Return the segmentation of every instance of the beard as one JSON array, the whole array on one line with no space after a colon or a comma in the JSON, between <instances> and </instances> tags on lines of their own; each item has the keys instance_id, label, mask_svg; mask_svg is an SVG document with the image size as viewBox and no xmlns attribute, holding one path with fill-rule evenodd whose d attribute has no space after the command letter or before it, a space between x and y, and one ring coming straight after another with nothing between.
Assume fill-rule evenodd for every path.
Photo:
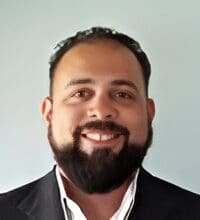
<instances>
[{"instance_id":1,"label":"beard","mask_svg":"<svg viewBox=\"0 0 200 220\"><path fill-rule=\"evenodd\" d=\"M152 142L153 130L149 122L148 129L148 136L146 141L143 145L135 143L128 143L129 137L129 133L128 129L122 126L110 121L105 122L97 120L99 121L95 121L89 122L82 126L78 126L75 130L73 134L73 142L61 145L58 145L55 140L52 129L51 124L48 129L48 136L49 142L53 151L55 160L61 168L64 173L69 179L73 183L81 190L86 193L104 193L109 192L115 189L121 185L130 177L134 174L141 165L146 154L148 149ZM122 148L120 152L116 153L111 149L107 147L94 149L91 154L88 154L81 149L80 142L81 134L84 129L90 129L107 130L116 132L125 137L125 140Z\"/></svg>"}]
</instances>

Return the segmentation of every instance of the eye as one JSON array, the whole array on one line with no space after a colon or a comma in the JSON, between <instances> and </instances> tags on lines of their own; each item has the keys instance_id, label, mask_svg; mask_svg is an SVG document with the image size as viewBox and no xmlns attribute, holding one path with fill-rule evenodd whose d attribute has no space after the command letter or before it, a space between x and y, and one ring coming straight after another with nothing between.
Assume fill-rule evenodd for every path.
<instances>
[{"instance_id":1,"label":"eye","mask_svg":"<svg viewBox=\"0 0 200 220\"><path fill-rule=\"evenodd\" d=\"M132 98L131 95L125 92L119 92L115 94L115 98L116 97L127 99L131 99Z\"/></svg>"},{"instance_id":2,"label":"eye","mask_svg":"<svg viewBox=\"0 0 200 220\"><path fill-rule=\"evenodd\" d=\"M79 90L81 91L78 91L72 95L75 97L86 97L90 95L89 92L88 92L84 90Z\"/></svg>"},{"instance_id":3,"label":"eye","mask_svg":"<svg viewBox=\"0 0 200 220\"><path fill-rule=\"evenodd\" d=\"M77 88L72 91L67 95L66 96L64 99L64 103L67 104L77 104L85 102L89 100L93 97L94 93L95 92L91 89L85 88Z\"/></svg>"}]
</instances>

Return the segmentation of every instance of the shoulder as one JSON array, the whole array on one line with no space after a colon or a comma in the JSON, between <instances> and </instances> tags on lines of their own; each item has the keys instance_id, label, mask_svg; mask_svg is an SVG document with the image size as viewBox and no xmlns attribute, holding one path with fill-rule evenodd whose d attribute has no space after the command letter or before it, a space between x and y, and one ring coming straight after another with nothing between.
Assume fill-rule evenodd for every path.
<instances>
[{"instance_id":1,"label":"shoulder","mask_svg":"<svg viewBox=\"0 0 200 220\"><path fill-rule=\"evenodd\" d=\"M4 206L9 204L11 206L16 206L21 203L24 199L26 197L35 194L40 190L42 184L43 186L44 184L44 183L48 182L49 178L50 180L53 175L54 177L54 171L52 171L50 172L44 176L34 181L7 192L3 193L0 194L0 206Z\"/></svg>"},{"instance_id":2,"label":"shoulder","mask_svg":"<svg viewBox=\"0 0 200 220\"><path fill-rule=\"evenodd\" d=\"M60 202L60 195L56 177L54 169L46 175L37 180L20 187L11 191L1 194L0 195L0 219L7 220L15 219L16 220L46 219L53 220L58 218L63 220L63 212L62 207Z\"/></svg>"},{"instance_id":3,"label":"shoulder","mask_svg":"<svg viewBox=\"0 0 200 220\"><path fill-rule=\"evenodd\" d=\"M185 198L190 199L190 198L199 202L200 202L200 195L197 194L182 188L174 184L155 176L154 176L145 170L146 169L141 168L140 173L140 178L139 180L145 189L150 190L156 194L158 193L160 196L169 197L172 199L180 199Z\"/></svg>"},{"instance_id":4,"label":"shoulder","mask_svg":"<svg viewBox=\"0 0 200 220\"><path fill-rule=\"evenodd\" d=\"M33 182L28 184L20 187L18 188L5 193L0 194L0 219L11 220L9 219L21 220L25 220L29 219L28 215L22 211L19 207L19 205L23 202L26 195L30 194L31 191L37 183L37 181L35 181Z\"/></svg>"},{"instance_id":5,"label":"shoulder","mask_svg":"<svg viewBox=\"0 0 200 220\"><path fill-rule=\"evenodd\" d=\"M139 201L139 206L142 205L151 207L151 210L149 209L150 213L153 209L157 212L161 212L169 216L169 219L175 219L173 218L175 215L176 219L200 219L200 197L199 195L184 189L180 187L159 178L152 175L142 168L141 168L137 184L137 190L136 197Z\"/></svg>"}]
</instances>

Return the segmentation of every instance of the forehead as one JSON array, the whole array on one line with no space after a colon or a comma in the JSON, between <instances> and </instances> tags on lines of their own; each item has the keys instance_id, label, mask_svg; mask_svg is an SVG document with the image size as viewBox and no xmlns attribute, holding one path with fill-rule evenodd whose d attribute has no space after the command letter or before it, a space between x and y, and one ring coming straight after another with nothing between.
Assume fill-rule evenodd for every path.
<instances>
[{"instance_id":1,"label":"forehead","mask_svg":"<svg viewBox=\"0 0 200 220\"><path fill-rule=\"evenodd\" d=\"M66 52L59 62L55 70L54 84L60 83L61 81L67 83L67 81L78 78L91 78L97 81L106 82L110 80L120 79L124 79L134 81L134 83L144 86L143 74L142 73L142 68L139 62L133 52L123 45L115 40L107 39L97 39L79 43Z\"/></svg>"}]
</instances>

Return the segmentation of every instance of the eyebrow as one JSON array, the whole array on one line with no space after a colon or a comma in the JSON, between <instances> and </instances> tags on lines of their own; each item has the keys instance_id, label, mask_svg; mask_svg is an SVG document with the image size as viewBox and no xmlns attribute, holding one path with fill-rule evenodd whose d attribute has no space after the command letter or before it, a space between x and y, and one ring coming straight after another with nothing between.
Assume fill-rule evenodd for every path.
<instances>
[{"instance_id":1,"label":"eyebrow","mask_svg":"<svg viewBox=\"0 0 200 220\"><path fill-rule=\"evenodd\" d=\"M111 82L111 85L118 86L124 86L122 85L128 86L132 88L137 91L138 91L138 88L137 87L132 81L120 79L121 80L115 80Z\"/></svg>"},{"instance_id":2,"label":"eyebrow","mask_svg":"<svg viewBox=\"0 0 200 220\"><path fill-rule=\"evenodd\" d=\"M132 88L137 91L138 91L138 89L136 85L131 81L130 80L118 79L120 80L115 80L111 81L111 85L114 86L128 86ZM67 88L71 86L79 85L84 84L95 84L95 81L89 78L85 78L81 79L76 79L72 80L68 83L66 83L68 84L64 87Z\"/></svg>"},{"instance_id":3,"label":"eyebrow","mask_svg":"<svg viewBox=\"0 0 200 220\"><path fill-rule=\"evenodd\" d=\"M85 79L76 79L72 80L68 83L67 84L65 87L66 88L70 87L68 86L73 86L81 84L95 84L95 81L91 79L87 78L83 78Z\"/></svg>"}]
</instances>

